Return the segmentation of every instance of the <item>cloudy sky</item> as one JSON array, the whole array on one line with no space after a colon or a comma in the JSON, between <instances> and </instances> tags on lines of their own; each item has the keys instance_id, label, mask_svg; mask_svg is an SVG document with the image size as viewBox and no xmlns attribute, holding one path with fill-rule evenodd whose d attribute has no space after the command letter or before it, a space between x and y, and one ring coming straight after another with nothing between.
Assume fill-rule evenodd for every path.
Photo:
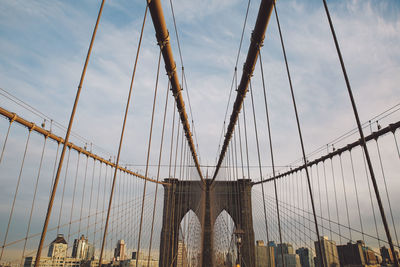
<instances>
[{"instance_id":1,"label":"cloudy sky","mask_svg":"<svg viewBox=\"0 0 400 267\"><path fill-rule=\"evenodd\" d=\"M96 1L1 1L1 36L0 87L64 125L67 123L99 5ZM202 1L198 4L187 1L175 1L174 6L183 59L202 164L214 164L223 123L246 9L248 1ZM278 7L305 139L306 150L311 151L355 127L346 90L321 1L279 1ZM120 129L145 3L141 1L107 1L87 74L73 130L115 156ZM363 122L399 103L398 75L399 71L399 4L395 1L336 1L329 4L354 93ZM278 164L288 164L300 156L299 151L290 148L298 145L288 85L274 16L272 16L267 32L263 53L266 81L270 96L271 121L276 143L281 152L277 152ZM144 153L129 153L129 148L138 144L145 149L141 138L147 136L158 53L152 24L149 19L146 24L144 42L134 86L134 96L128 121L126 144L127 149L123 150L123 162L144 164ZM238 76L247 51L251 31L258 11L258 0L251 3L238 65ZM180 65L169 2L164 2L164 8L178 69ZM253 82L256 88L254 94L261 96L259 68L257 66ZM2 104L12 111L20 111L3 97ZM166 87L165 71L162 70L160 85ZM260 113L263 107L259 100ZM25 117L32 116L25 111Z\"/></svg>"},{"instance_id":2,"label":"cloudy sky","mask_svg":"<svg viewBox=\"0 0 400 267\"><path fill-rule=\"evenodd\" d=\"M99 6L99 1L64 1L42 0L38 1L0 0L0 87L64 126L67 124ZM226 109L248 1L230 0L212 0L198 1L174 0L173 4L187 82L183 94L189 116L194 120L202 166L215 164ZM284 38L307 152L311 152L354 128L355 122L327 20L321 1L313 0L308 1L288 0L277 3ZM111 0L106 2L93 50L72 130L97 146L97 152L108 157L116 154L123 115L146 1ZM380 1L376 0L328 1L362 123L385 111L398 109L400 101L400 3L395 0ZM271 117L271 128L274 140L276 164L280 166L291 164L301 156L293 110L276 22L273 14L268 27L262 53ZM133 98L129 113L122 157L123 164L133 164L143 174L157 65L158 53L153 25L148 17L133 90ZM266 131L259 64L252 78L261 146L267 146ZM155 120L155 148L159 143L167 82L164 68L161 68ZM251 1L238 63L239 78L257 13L260 1ZM43 119L10 101L2 89L0 97L1 106L40 125ZM181 65L169 1L162 1L172 46L180 77ZM400 120L398 111L379 121L382 126ZM255 141L250 137L250 165L256 165ZM247 126L252 128L250 98L246 97L245 104L250 118ZM269 151L262 148L263 163L269 166ZM167 130L171 130L172 104L170 100ZM3 141L8 123L4 120L1 125L0 132ZM150 163L157 163L157 153L152 153ZM352 135L343 144L357 140L357 135ZM73 141L82 146L84 142L75 137ZM189 92L192 113L189 112L188 94ZM155 177L155 170L150 170L149 176ZM266 167L264 172L269 173L271 169Z\"/></svg>"}]
</instances>

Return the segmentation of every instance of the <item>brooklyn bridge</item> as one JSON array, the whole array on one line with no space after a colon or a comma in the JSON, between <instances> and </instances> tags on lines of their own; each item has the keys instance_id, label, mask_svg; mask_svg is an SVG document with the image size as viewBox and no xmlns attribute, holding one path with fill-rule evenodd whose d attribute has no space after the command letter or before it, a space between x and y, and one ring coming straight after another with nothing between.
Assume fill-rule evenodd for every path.
<instances>
[{"instance_id":1,"label":"brooklyn bridge","mask_svg":"<svg viewBox=\"0 0 400 267\"><path fill-rule=\"evenodd\" d=\"M370 1L277 1L272 0L246 1L99 1L66 2L41 0L37 1L0 1L0 36L1 40L0 73L0 266L245 266L249 267L374 266L399 266L400 188L400 96L399 3Z\"/></svg>"}]
</instances>

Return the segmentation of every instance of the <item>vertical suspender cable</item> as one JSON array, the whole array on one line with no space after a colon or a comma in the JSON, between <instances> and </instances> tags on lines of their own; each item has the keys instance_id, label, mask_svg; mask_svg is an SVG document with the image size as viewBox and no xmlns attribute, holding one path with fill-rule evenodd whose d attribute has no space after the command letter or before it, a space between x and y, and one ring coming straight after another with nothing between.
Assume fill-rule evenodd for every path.
<instances>
[{"instance_id":1,"label":"vertical suspender cable","mask_svg":"<svg viewBox=\"0 0 400 267\"><path fill-rule=\"evenodd\" d=\"M392 254L395 255L395 253L391 235L385 213L375 175L363 132L355 101L353 95L350 83L344 63L344 62L339 45L334 28L326 0L323 0L323 4L325 9L334 42L339 59L346 84L353 111L357 125L360 137L361 144L363 148L371 179L375 193L385 231ZM397 257L394 257L394 262L395 266L399 267L399 262Z\"/></svg>"},{"instance_id":2,"label":"vertical suspender cable","mask_svg":"<svg viewBox=\"0 0 400 267\"><path fill-rule=\"evenodd\" d=\"M248 179L250 179L250 172L249 157L248 146L247 129L246 117L245 106L245 102L243 102L243 121L245 133L245 143L246 151L247 169Z\"/></svg>"},{"instance_id":3,"label":"vertical suspender cable","mask_svg":"<svg viewBox=\"0 0 400 267\"><path fill-rule=\"evenodd\" d=\"M343 186L344 195L346 207L347 220L348 224L349 234L350 238L350 242L352 242L352 235L350 221L349 215L349 211L347 197L345 182L343 167L341 154L339 154L340 164L341 173Z\"/></svg>"},{"instance_id":4,"label":"vertical suspender cable","mask_svg":"<svg viewBox=\"0 0 400 267\"><path fill-rule=\"evenodd\" d=\"M5 149L7 142L10 130L13 120L11 119L9 124L5 139L2 147L2 151L0 157L0 164L1 164L4 154Z\"/></svg>"},{"instance_id":5,"label":"vertical suspender cable","mask_svg":"<svg viewBox=\"0 0 400 267\"><path fill-rule=\"evenodd\" d=\"M68 148L68 152L66 168L64 178L63 188L62 190L61 201L59 214L58 219L57 230L57 234L58 236L61 222L61 216L63 208L65 192L65 188L66 184L67 176L69 168L70 156L71 152L71 148L69 146Z\"/></svg>"},{"instance_id":6,"label":"vertical suspender cable","mask_svg":"<svg viewBox=\"0 0 400 267\"><path fill-rule=\"evenodd\" d=\"M99 211L99 199L101 184L101 176L102 164L100 161L100 173L98 181L98 187L96 201L96 205L95 222L94 229L93 236L94 234L93 241L93 245L95 245L96 241L96 236L97 230L96 232L97 226L97 218ZM105 165L106 173L107 176L107 165ZM81 218L80 219L81 221ZM79 238L79 235L78 236Z\"/></svg>"},{"instance_id":7,"label":"vertical suspender cable","mask_svg":"<svg viewBox=\"0 0 400 267\"><path fill-rule=\"evenodd\" d=\"M145 13L144 16L140 35L139 42L136 54L134 66L132 74L129 92L125 110L124 118L121 133L119 145L113 178L107 213L102 243L99 260L99 265L101 265L106 237L110 214L112 201L113 197L118 167L120 155L124 134L127 117L130 102L133 89L133 84L135 76L138 60L144 29L144 27L146 20L148 8L148 5L146 5Z\"/></svg>"},{"instance_id":8,"label":"vertical suspender cable","mask_svg":"<svg viewBox=\"0 0 400 267\"><path fill-rule=\"evenodd\" d=\"M352 150L349 150L350 158L351 167L352 171L352 175L353 179L354 187L356 195L357 204L358 212L360 223L361 230L362 234L362 240L365 241L364 235L364 231L362 221L360 207L359 199L358 194L358 189L357 189L355 173L353 159L352 154Z\"/></svg>"},{"instance_id":9,"label":"vertical suspender cable","mask_svg":"<svg viewBox=\"0 0 400 267\"><path fill-rule=\"evenodd\" d=\"M382 176L384 183L386 196L388 201L389 210L393 226L393 228L395 235L397 247L399 247L399 242L397 233L396 226L393 215L391 202L389 197L388 186L387 188L386 178L383 165L380 149L378 142L378 140L376 137L375 141L377 149L378 155L379 160L381 169Z\"/></svg>"},{"instance_id":10,"label":"vertical suspender cable","mask_svg":"<svg viewBox=\"0 0 400 267\"><path fill-rule=\"evenodd\" d=\"M319 230L315 209L315 206L311 187L309 174L308 169L308 165L306 157L300 125L295 98L289 69L287 57L282 34L278 16L276 5L274 0L274 7L275 15L278 27L281 44L288 78L293 105L295 113L299 137L301 145L302 152L305 169L306 173L309 192L311 201L316 232L318 240L319 252L319 256L322 261L322 267L326 265L325 260L322 256L322 246L321 246Z\"/></svg>"},{"instance_id":11,"label":"vertical suspender cable","mask_svg":"<svg viewBox=\"0 0 400 267\"><path fill-rule=\"evenodd\" d=\"M91 212L92 199L93 191L94 178L95 170L96 161L94 158L93 163L92 176L91 185L90 194L89 203L88 216L86 232L86 236L88 236L89 232L90 221L90 217L93 215L89 212Z\"/></svg>"},{"instance_id":12,"label":"vertical suspender cable","mask_svg":"<svg viewBox=\"0 0 400 267\"><path fill-rule=\"evenodd\" d=\"M317 163L316 168L317 177L318 187L319 196L320 212L321 223L322 231L322 235L324 235L324 225L323 221L324 222L322 214L322 207L321 190L320 179L319 172L319 168Z\"/></svg>"},{"instance_id":13,"label":"vertical suspender cable","mask_svg":"<svg viewBox=\"0 0 400 267\"><path fill-rule=\"evenodd\" d=\"M396 138L395 131L394 129L392 132L394 140L396 147L397 153L400 160L400 151L398 143Z\"/></svg>"},{"instance_id":14,"label":"vertical suspender cable","mask_svg":"<svg viewBox=\"0 0 400 267\"><path fill-rule=\"evenodd\" d=\"M68 230L67 243L69 243L70 233L72 221L73 212L74 208L75 195L76 191L76 187L78 175L79 168L80 158L81 153L79 152L78 151L78 155L76 171L74 185L72 201L72 204L70 214L69 228Z\"/></svg>"},{"instance_id":15,"label":"vertical suspender cable","mask_svg":"<svg viewBox=\"0 0 400 267\"><path fill-rule=\"evenodd\" d=\"M86 160L84 176L84 180L82 192L81 206L80 211L80 218L78 228L78 236L80 236L81 225L82 219L83 205L84 201L85 191L87 176L88 161L89 157L87 155Z\"/></svg>"},{"instance_id":16,"label":"vertical suspender cable","mask_svg":"<svg viewBox=\"0 0 400 267\"><path fill-rule=\"evenodd\" d=\"M326 172L325 161L323 161L323 172L325 187L325 191L327 207L328 216L329 228L330 238L332 241L332 235L331 220L330 213L329 196L327 182L327 177Z\"/></svg>"},{"instance_id":17,"label":"vertical suspender cable","mask_svg":"<svg viewBox=\"0 0 400 267\"><path fill-rule=\"evenodd\" d=\"M242 175L243 180L244 178L244 173L243 156L242 142L241 129L240 120L240 116L239 114L238 125L239 138L240 152L241 163Z\"/></svg>"},{"instance_id":18,"label":"vertical suspender cable","mask_svg":"<svg viewBox=\"0 0 400 267\"><path fill-rule=\"evenodd\" d=\"M23 260L25 255L26 246L30 229L32 219L33 211L34 210L36 197L39 180L41 172L44 155L47 142L47 136L44 137L44 142L41 155L38 172L36 181L35 186L33 198L31 207L29 219L26 234L24 244L23 253L22 251L21 265L23 264Z\"/></svg>"},{"instance_id":19,"label":"vertical suspender cable","mask_svg":"<svg viewBox=\"0 0 400 267\"><path fill-rule=\"evenodd\" d=\"M335 176L333 162L332 158L330 158L331 167L332 175L333 188L334 188L335 203L337 219L338 227L339 238L339 242L342 243L342 239L341 230L340 225L341 227L340 221L338 205L337 193L336 186Z\"/></svg>"},{"instance_id":20,"label":"vertical suspender cable","mask_svg":"<svg viewBox=\"0 0 400 267\"><path fill-rule=\"evenodd\" d=\"M370 200L370 204L373 215L374 220L374 224L376 233L376 237L378 241L378 245L380 248L380 238L377 223L375 212L374 204L372 196L371 188L369 179L368 174L368 169L364 154L363 155L363 160L365 172L366 176L365 176L368 187L369 194Z\"/></svg>"},{"instance_id":21,"label":"vertical suspender cable","mask_svg":"<svg viewBox=\"0 0 400 267\"><path fill-rule=\"evenodd\" d=\"M75 99L74 104L70 118L69 124L67 130L64 144L62 150L58 167L51 195L49 202L46 216L38 248L36 256L35 265L33 266L37 267L39 266L41 254L43 246L47 231L49 221L53 205L54 199L58 184L66 149L66 144L68 144L72 126L77 106L85 75L91 52L95 38L99 22L102 12L104 6L105 0L102 1L97 18L86 58L82 72L80 81Z\"/></svg>"},{"instance_id":22,"label":"vertical suspender cable","mask_svg":"<svg viewBox=\"0 0 400 267\"><path fill-rule=\"evenodd\" d=\"M57 149L55 157L53 169L52 176L52 180L50 185L49 196L49 200L50 200L52 188L53 188L54 181L56 169L58 160L59 149L60 147L60 143L61 142L57 141Z\"/></svg>"},{"instance_id":23,"label":"vertical suspender cable","mask_svg":"<svg viewBox=\"0 0 400 267\"><path fill-rule=\"evenodd\" d=\"M28 147L32 128L30 128L29 131L25 146L23 157L20 169L16 187L11 208L7 226L3 242L3 245L1 250L0 259L1 260L3 255L4 249L7 239L11 221L12 219L15 206L15 203L16 199L19 189L20 182L24 166L24 164Z\"/></svg>"}]
</instances>

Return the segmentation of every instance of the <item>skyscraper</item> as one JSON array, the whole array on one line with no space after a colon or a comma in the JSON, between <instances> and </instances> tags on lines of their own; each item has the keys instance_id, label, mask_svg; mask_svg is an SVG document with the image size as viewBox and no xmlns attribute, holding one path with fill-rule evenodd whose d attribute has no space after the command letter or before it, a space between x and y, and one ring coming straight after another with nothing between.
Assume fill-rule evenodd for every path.
<instances>
[{"instance_id":1,"label":"skyscraper","mask_svg":"<svg viewBox=\"0 0 400 267\"><path fill-rule=\"evenodd\" d=\"M300 259L299 255L295 254L284 254L285 267L301 267ZM283 255L279 254L276 259L276 266L279 267L283 267L282 256Z\"/></svg>"},{"instance_id":2,"label":"skyscraper","mask_svg":"<svg viewBox=\"0 0 400 267\"><path fill-rule=\"evenodd\" d=\"M322 256L324 260L325 264L326 267L333 267L340 266L339 260L338 253L335 241L329 240L328 237L324 236L319 238L321 239L320 240L322 249ZM316 254L316 261L315 265L318 267L322 266L322 260L320 257L318 240L313 243L315 244Z\"/></svg>"},{"instance_id":3,"label":"skyscraper","mask_svg":"<svg viewBox=\"0 0 400 267\"><path fill-rule=\"evenodd\" d=\"M281 243L283 244L278 244L276 247L276 253L275 251L276 256L281 254L281 250L283 250L283 254L294 254L294 252L293 245L289 243Z\"/></svg>"},{"instance_id":4,"label":"skyscraper","mask_svg":"<svg viewBox=\"0 0 400 267\"><path fill-rule=\"evenodd\" d=\"M124 240L118 240L117 245L114 251L114 260L121 261L125 260L125 244Z\"/></svg>"},{"instance_id":5,"label":"skyscraper","mask_svg":"<svg viewBox=\"0 0 400 267\"><path fill-rule=\"evenodd\" d=\"M338 254L341 266L348 265L364 265L367 263L366 262L363 250L364 250L364 242L360 240L356 242L358 243L353 244L350 242L345 245L341 245L337 246Z\"/></svg>"},{"instance_id":6,"label":"skyscraper","mask_svg":"<svg viewBox=\"0 0 400 267\"><path fill-rule=\"evenodd\" d=\"M270 246L267 247L262 240L258 240L257 242L256 240L256 251L255 249L256 255L256 267L274 267L275 265L274 247Z\"/></svg>"},{"instance_id":7,"label":"skyscraper","mask_svg":"<svg viewBox=\"0 0 400 267\"><path fill-rule=\"evenodd\" d=\"M298 254L300 259L301 266L304 267L314 267L314 259L313 261L314 256L312 250L311 250L308 248L303 247L296 250L296 254Z\"/></svg>"},{"instance_id":8,"label":"skyscraper","mask_svg":"<svg viewBox=\"0 0 400 267\"><path fill-rule=\"evenodd\" d=\"M85 259L87 254L88 241L83 234L79 239L75 239L74 242L72 253L72 257L74 258Z\"/></svg>"},{"instance_id":9,"label":"skyscraper","mask_svg":"<svg viewBox=\"0 0 400 267\"><path fill-rule=\"evenodd\" d=\"M380 251L382 258L383 263L388 264L392 264L394 260L391 250L387 248L384 246L383 245L380 249Z\"/></svg>"},{"instance_id":10,"label":"skyscraper","mask_svg":"<svg viewBox=\"0 0 400 267\"><path fill-rule=\"evenodd\" d=\"M67 257L67 250L68 246L63 234L58 234L55 240L52 241L49 247L48 253L48 257L55 258L63 258Z\"/></svg>"}]
</instances>

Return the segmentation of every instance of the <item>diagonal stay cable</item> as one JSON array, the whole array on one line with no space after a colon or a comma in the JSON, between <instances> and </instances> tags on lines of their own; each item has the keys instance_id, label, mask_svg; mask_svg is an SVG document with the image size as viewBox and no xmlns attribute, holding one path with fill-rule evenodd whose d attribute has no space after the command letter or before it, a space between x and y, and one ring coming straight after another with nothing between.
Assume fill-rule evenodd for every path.
<instances>
[{"instance_id":1,"label":"diagonal stay cable","mask_svg":"<svg viewBox=\"0 0 400 267\"><path fill-rule=\"evenodd\" d=\"M387 238L389 243L390 249L393 255L395 255L394 247L389 227L385 213L381 198L374 171L367 146L359 116L358 112L352 91L350 83L344 63L344 61L341 52L332 21L326 0L323 0L324 9L325 9L336 50L339 58L347 89L354 115L357 125L360 136L360 140L364 151L365 157L370 175L370 179L371 179L382 220ZM394 261L395 266L399 267L399 260L395 256Z\"/></svg>"},{"instance_id":2,"label":"diagonal stay cable","mask_svg":"<svg viewBox=\"0 0 400 267\"><path fill-rule=\"evenodd\" d=\"M39 266L41 254L48 226L56 192L62 167L66 149L66 144L68 143L76 110L79 100L79 98L86 72L96 34L99 22L102 12L104 6L105 0L102 0L96 22L93 32L89 47L84 65L81 76L75 99L68 126L65 139L65 142L63 146L57 171L52 190L51 196L49 202L45 220L37 252L36 256L35 265L33 266L37 267Z\"/></svg>"}]
</instances>

